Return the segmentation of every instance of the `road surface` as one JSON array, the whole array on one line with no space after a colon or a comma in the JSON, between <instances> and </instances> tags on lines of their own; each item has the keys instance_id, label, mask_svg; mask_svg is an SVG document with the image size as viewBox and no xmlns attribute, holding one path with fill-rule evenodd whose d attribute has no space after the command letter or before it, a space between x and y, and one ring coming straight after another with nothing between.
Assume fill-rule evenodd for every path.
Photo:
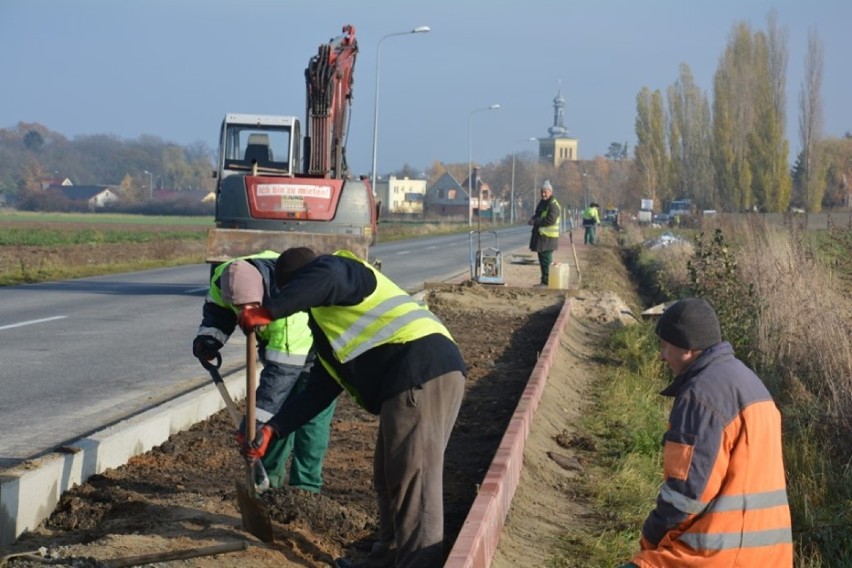
<instances>
[{"instance_id":1,"label":"road surface","mask_svg":"<svg viewBox=\"0 0 852 568\"><path fill-rule=\"evenodd\" d=\"M191 354L191 344L200 320L202 304L208 288L209 266L201 264L63 281L0 288L0 432L0 470L18 464L203 385L210 379ZM426 281L439 281L470 271L471 249L494 247L503 252L527 246L529 227L501 229L498 236L488 232L419 238L377 245L371 249L371 259L382 259L382 271L408 292L418 291ZM245 338L236 332L223 350L223 370L241 367L245 362Z\"/></svg>"}]
</instances>

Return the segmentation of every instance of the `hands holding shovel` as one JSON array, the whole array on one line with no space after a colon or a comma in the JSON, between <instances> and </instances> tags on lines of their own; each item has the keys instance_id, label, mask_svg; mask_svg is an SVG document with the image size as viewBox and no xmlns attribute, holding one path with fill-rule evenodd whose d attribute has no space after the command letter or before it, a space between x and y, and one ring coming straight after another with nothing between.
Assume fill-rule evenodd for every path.
<instances>
[{"instance_id":1,"label":"hands holding shovel","mask_svg":"<svg viewBox=\"0 0 852 568\"><path fill-rule=\"evenodd\" d=\"M246 440L245 436L240 432L237 436L237 440L240 447L240 451L248 463L253 463L261 459L265 454L272 439L277 436L273 428L269 424L264 424L256 433L255 438L251 441Z\"/></svg>"}]
</instances>

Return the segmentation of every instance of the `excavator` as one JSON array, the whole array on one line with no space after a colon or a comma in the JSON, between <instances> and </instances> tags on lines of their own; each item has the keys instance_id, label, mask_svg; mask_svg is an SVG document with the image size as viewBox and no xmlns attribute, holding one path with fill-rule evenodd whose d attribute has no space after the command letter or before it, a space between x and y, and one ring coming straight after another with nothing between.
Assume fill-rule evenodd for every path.
<instances>
[{"instance_id":1,"label":"excavator","mask_svg":"<svg viewBox=\"0 0 852 568\"><path fill-rule=\"evenodd\" d=\"M215 227L208 231L206 258L211 267L233 258L267 250L280 252L293 246L308 246L320 254L346 248L367 261L370 246L376 242L379 211L368 177L353 178L347 168L345 153L348 113L352 100L353 71L358 48L353 25L346 25L339 36L319 46L318 53L311 57L306 72L306 132L302 138L300 120L294 116L242 114L228 113L222 122L217 168L213 175L217 181Z\"/></svg>"}]
</instances>

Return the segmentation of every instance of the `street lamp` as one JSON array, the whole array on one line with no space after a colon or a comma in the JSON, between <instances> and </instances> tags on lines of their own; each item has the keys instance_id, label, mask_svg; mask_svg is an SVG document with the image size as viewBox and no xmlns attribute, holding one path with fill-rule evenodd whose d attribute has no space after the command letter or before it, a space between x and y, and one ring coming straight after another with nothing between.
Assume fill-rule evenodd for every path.
<instances>
[{"instance_id":1,"label":"street lamp","mask_svg":"<svg viewBox=\"0 0 852 568\"><path fill-rule=\"evenodd\" d=\"M371 177L372 191L375 196L376 190L377 147L378 112L379 92L380 66L380 52L381 44L385 39L395 36L430 32L429 26L419 26L409 31L392 33L384 36L379 40L377 45L375 89L374 112L373 144L372 149L372 170Z\"/></svg>"},{"instance_id":2,"label":"street lamp","mask_svg":"<svg viewBox=\"0 0 852 568\"><path fill-rule=\"evenodd\" d=\"M510 217L510 224L514 224L515 220L515 192L514 188L515 182L515 171L516 149L512 155L512 163L511 186L511 194ZM531 137L521 142L528 142L537 141L538 139L534 137Z\"/></svg>"},{"instance_id":3,"label":"street lamp","mask_svg":"<svg viewBox=\"0 0 852 568\"><path fill-rule=\"evenodd\" d=\"M147 174L149 177L149 200L153 200L153 174L145 169L144 174Z\"/></svg>"},{"instance_id":4,"label":"street lamp","mask_svg":"<svg viewBox=\"0 0 852 568\"><path fill-rule=\"evenodd\" d=\"M473 189L472 172L472 117L475 113L483 111L495 110L500 109L500 104L492 104L492 105L474 110L469 113L468 123L469 145L469 163L468 190L469 204L468 208L469 226L472 226L473 201L472 202L474 187ZM481 203L480 205L480 215L481 213Z\"/></svg>"},{"instance_id":5,"label":"street lamp","mask_svg":"<svg viewBox=\"0 0 852 568\"><path fill-rule=\"evenodd\" d=\"M584 198L585 207L588 207L589 203L589 190L588 173L584 172L582 174L584 185L584 190L585 188L584 194L585 200Z\"/></svg>"}]
</instances>

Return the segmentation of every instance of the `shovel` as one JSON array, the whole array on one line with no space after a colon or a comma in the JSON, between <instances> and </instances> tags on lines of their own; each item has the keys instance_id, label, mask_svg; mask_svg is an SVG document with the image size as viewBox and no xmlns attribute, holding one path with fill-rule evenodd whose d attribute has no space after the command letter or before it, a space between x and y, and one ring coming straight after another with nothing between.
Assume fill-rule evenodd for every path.
<instances>
[{"instance_id":1,"label":"shovel","mask_svg":"<svg viewBox=\"0 0 852 568\"><path fill-rule=\"evenodd\" d=\"M243 529L254 535L263 542L270 543L274 541L273 531L268 509L264 503L257 498L257 493L255 489L254 466L247 462L245 483L236 482L237 495L243 523ZM256 364L256 336L254 331L247 334L246 351L246 401L245 420L246 440L252 441L255 437Z\"/></svg>"},{"instance_id":2,"label":"shovel","mask_svg":"<svg viewBox=\"0 0 852 568\"><path fill-rule=\"evenodd\" d=\"M237 430L240 426L240 422L242 418L224 383L223 379L219 371L222 361L221 354L217 352L215 364L203 359L198 359L202 366L208 371L224 402L229 415ZM261 493L270 487L270 482L266 471L262 462L258 460L255 464L254 480L255 490L257 493Z\"/></svg>"}]
</instances>

